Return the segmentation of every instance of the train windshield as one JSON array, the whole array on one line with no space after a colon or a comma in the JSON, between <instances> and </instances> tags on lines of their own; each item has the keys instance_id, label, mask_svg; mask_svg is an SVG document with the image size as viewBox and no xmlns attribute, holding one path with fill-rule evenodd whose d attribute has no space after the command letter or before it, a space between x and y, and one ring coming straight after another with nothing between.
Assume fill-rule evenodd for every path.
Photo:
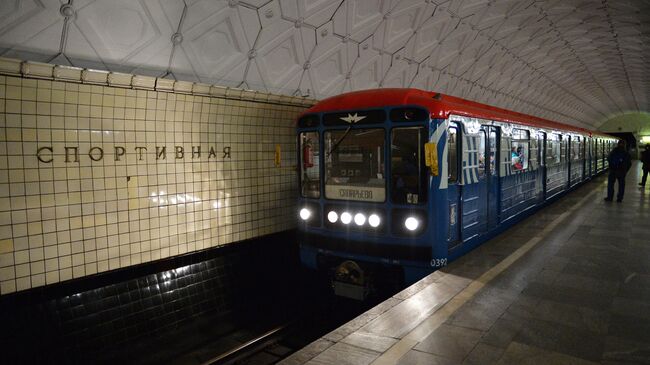
<instances>
[{"instance_id":1,"label":"train windshield","mask_svg":"<svg viewBox=\"0 0 650 365\"><path fill-rule=\"evenodd\" d=\"M385 129L354 129L326 131L324 135L325 179L325 196L329 199L377 202L384 202L386 195L386 186L384 168Z\"/></svg>"}]
</instances>

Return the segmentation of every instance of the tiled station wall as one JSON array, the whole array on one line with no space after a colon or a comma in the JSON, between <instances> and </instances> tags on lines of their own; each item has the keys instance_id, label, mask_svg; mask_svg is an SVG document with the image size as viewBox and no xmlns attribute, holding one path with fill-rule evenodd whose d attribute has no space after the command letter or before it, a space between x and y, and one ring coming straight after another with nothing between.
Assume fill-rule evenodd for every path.
<instances>
[{"instance_id":1,"label":"tiled station wall","mask_svg":"<svg viewBox=\"0 0 650 365\"><path fill-rule=\"evenodd\" d=\"M285 230L294 227L295 165L294 119L306 106L134 89L7 76L0 76L0 295L196 251ZM281 155L280 166L274 160L278 147Z\"/></svg>"}]
</instances>

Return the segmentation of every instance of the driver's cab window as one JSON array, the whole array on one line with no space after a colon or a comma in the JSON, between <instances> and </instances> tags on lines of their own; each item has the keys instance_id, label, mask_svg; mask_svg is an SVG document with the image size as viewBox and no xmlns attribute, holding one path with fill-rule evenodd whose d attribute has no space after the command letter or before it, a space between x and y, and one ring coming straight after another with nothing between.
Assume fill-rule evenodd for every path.
<instances>
[{"instance_id":1,"label":"driver's cab window","mask_svg":"<svg viewBox=\"0 0 650 365\"><path fill-rule=\"evenodd\" d=\"M379 202L384 202L386 197L386 180L384 174L384 164L385 128L371 128L353 129L349 128L326 131L324 135L324 145L325 197L329 199Z\"/></svg>"},{"instance_id":2,"label":"driver's cab window","mask_svg":"<svg viewBox=\"0 0 650 365\"><path fill-rule=\"evenodd\" d=\"M416 204L425 201L426 185L423 172L423 147L426 140L425 131L424 127L407 127L405 128L394 128L391 133L391 163L392 199L394 203L407 204Z\"/></svg>"},{"instance_id":3,"label":"driver's cab window","mask_svg":"<svg viewBox=\"0 0 650 365\"><path fill-rule=\"evenodd\" d=\"M319 153L320 149L319 136L318 132L304 132L299 134L300 154L300 163L301 195L308 198L320 198L320 182Z\"/></svg>"}]
</instances>

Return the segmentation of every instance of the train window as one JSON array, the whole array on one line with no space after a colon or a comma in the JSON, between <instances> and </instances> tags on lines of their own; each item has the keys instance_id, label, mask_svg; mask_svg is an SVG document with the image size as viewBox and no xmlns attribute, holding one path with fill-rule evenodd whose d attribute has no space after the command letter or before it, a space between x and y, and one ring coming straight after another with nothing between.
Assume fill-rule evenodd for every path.
<instances>
[{"instance_id":1,"label":"train window","mask_svg":"<svg viewBox=\"0 0 650 365\"><path fill-rule=\"evenodd\" d=\"M538 140L536 136L530 140L530 154L529 158L530 162L530 169L537 169L538 165L539 157Z\"/></svg>"},{"instance_id":2,"label":"train window","mask_svg":"<svg viewBox=\"0 0 650 365\"><path fill-rule=\"evenodd\" d=\"M600 139L596 141L596 157L599 159L603 158L603 141L604 140Z\"/></svg>"},{"instance_id":3,"label":"train window","mask_svg":"<svg viewBox=\"0 0 650 365\"><path fill-rule=\"evenodd\" d=\"M301 193L303 197L314 198L320 198L320 191L319 146L319 132L304 132L299 134L300 154L300 165Z\"/></svg>"},{"instance_id":4,"label":"train window","mask_svg":"<svg viewBox=\"0 0 650 365\"><path fill-rule=\"evenodd\" d=\"M567 139L565 144L565 140L560 137L560 161L561 163L565 163L567 160L567 145L568 141Z\"/></svg>"},{"instance_id":5,"label":"train window","mask_svg":"<svg viewBox=\"0 0 650 365\"><path fill-rule=\"evenodd\" d=\"M486 171L486 163L485 165L486 157L486 134L484 130L481 130L479 134L478 143L478 148L479 172L478 174L480 179L484 178Z\"/></svg>"},{"instance_id":6,"label":"train window","mask_svg":"<svg viewBox=\"0 0 650 365\"><path fill-rule=\"evenodd\" d=\"M391 196L394 203L405 203L416 204L426 200L426 179L427 175L423 174L424 169L423 162L423 147L426 140L425 129L421 127L408 127L406 128L393 128L391 135Z\"/></svg>"},{"instance_id":7,"label":"train window","mask_svg":"<svg viewBox=\"0 0 650 365\"><path fill-rule=\"evenodd\" d=\"M450 126L448 130L448 162L447 160L448 168L448 181L451 183L458 181L458 136L458 126Z\"/></svg>"},{"instance_id":8,"label":"train window","mask_svg":"<svg viewBox=\"0 0 650 365\"><path fill-rule=\"evenodd\" d=\"M512 134L511 147L511 162L513 171L524 171L528 168L530 143L529 132L525 130L518 129L514 129Z\"/></svg>"},{"instance_id":9,"label":"train window","mask_svg":"<svg viewBox=\"0 0 650 365\"><path fill-rule=\"evenodd\" d=\"M352 129L348 128L344 130L332 130L324 133L325 177L325 196L329 199L377 202L385 202L386 192L384 162L385 130L377 128L369 129Z\"/></svg>"},{"instance_id":10,"label":"train window","mask_svg":"<svg viewBox=\"0 0 650 365\"><path fill-rule=\"evenodd\" d=\"M578 158L579 160L583 160L585 159L586 149L586 141L584 137L580 137L579 139L578 154Z\"/></svg>"},{"instance_id":11,"label":"train window","mask_svg":"<svg viewBox=\"0 0 650 365\"><path fill-rule=\"evenodd\" d=\"M542 165L544 160L544 154L545 152L543 147L544 141L543 136L539 135L535 136L536 141L537 155L536 153L537 159L537 165L538 167Z\"/></svg>"},{"instance_id":12,"label":"train window","mask_svg":"<svg viewBox=\"0 0 650 365\"><path fill-rule=\"evenodd\" d=\"M546 166L552 166L561 163L561 137L558 135L551 135L547 137L546 152Z\"/></svg>"},{"instance_id":13,"label":"train window","mask_svg":"<svg viewBox=\"0 0 650 365\"><path fill-rule=\"evenodd\" d=\"M599 158L602 160L605 160L605 142L602 140L600 140L599 153ZM605 161L603 161L604 164Z\"/></svg>"},{"instance_id":14,"label":"train window","mask_svg":"<svg viewBox=\"0 0 650 365\"><path fill-rule=\"evenodd\" d=\"M580 160L582 157L580 151L581 151L581 147L580 138L578 137L572 137L571 140L571 156L572 160Z\"/></svg>"},{"instance_id":15,"label":"train window","mask_svg":"<svg viewBox=\"0 0 650 365\"><path fill-rule=\"evenodd\" d=\"M495 154L497 150L497 132L493 130L491 130L489 135L490 157L489 155L490 171L490 175L495 177L496 173L496 158Z\"/></svg>"}]
</instances>

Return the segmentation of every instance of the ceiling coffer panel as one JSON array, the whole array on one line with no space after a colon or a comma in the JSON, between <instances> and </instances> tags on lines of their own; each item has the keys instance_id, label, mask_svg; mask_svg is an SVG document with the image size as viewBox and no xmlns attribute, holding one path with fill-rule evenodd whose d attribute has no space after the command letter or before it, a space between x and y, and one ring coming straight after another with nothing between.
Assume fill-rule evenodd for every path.
<instances>
[{"instance_id":1,"label":"ceiling coffer panel","mask_svg":"<svg viewBox=\"0 0 650 365\"><path fill-rule=\"evenodd\" d=\"M7 0L0 3L0 56L194 81L293 95L305 95L321 98L347 91L380 87L415 87L447 93L573 124L594 127L614 115L630 112L648 112L650 108L650 0L553 0L549 1L515 0L126 0L105 1L95 0Z\"/></svg>"}]
</instances>

